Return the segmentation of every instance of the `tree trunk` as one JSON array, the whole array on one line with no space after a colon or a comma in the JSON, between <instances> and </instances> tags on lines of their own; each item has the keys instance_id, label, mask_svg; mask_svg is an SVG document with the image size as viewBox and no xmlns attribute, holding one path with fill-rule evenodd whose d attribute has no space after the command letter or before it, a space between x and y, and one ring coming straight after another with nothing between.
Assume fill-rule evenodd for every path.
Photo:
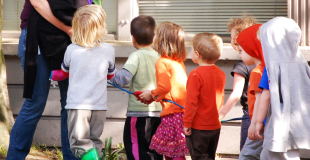
<instances>
[{"instance_id":1,"label":"tree trunk","mask_svg":"<svg viewBox=\"0 0 310 160\"><path fill-rule=\"evenodd\" d=\"M0 148L1 146L6 150L8 149L9 139L9 135L11 130L14 123L14 120L12 112L10 107L8 91L7 82L6 66L3 52L2 43L2 29L3 9L3 0L0 0L0 138Z\"/></svg>"}]
</instances>

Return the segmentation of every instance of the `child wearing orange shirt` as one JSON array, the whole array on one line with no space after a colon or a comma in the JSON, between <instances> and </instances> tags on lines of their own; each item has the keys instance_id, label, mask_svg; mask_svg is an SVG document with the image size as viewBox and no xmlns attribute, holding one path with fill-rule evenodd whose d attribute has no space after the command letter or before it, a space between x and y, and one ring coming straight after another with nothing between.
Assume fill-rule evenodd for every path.
<instances>
[{"instance_id":1,"label":"child wearing orange shirt","mask_svg":"<svg viewBox=\"0 0 310 160\"><path fill-rule=\"evenodd\" d=\"M185 45L185 37L183 29L179 25L169 22L164 22L159 24L155 32L154 48L161 56L155 64L156 71L155 75L156 75L157 88L151 91L146 89L139 97L144 101L148 101L152 99L162 104L161 123L151 141L150 149L154 150L160 154L164 155L166 160L185 160L185 154L189 153L186 145L185 136L183 130L183 123L182 119L184 110L176 105L172 103L162 101L162 99L172 100L182 106L185 106L186 94L186 85L187 77L184 63L187 53Z\"/></svg>"},{"instance_id":2,"label":"child wearing orange shirt","mask_svg":"<svg viewBox=\"0 0 310 160\"><path fill-rule=\"evenodd\" d=\"M183 119L184 123L184 131L186 136L186 142L189 149L192 160L215 159L215 155L220 133L221 124L218 112L222 105L223 105L224 99L225 73L214 64L221 55L223 47L222 39L216 34L206 32L198 34L193 38L192 43L191 57L194 63L199 64L199 67L191 71L189 75L186 88L187 90L185 110Z\"/></svg>"},{"instance_id":3,"label":"child wearing orange shirt","mask_svg":"<svg viewBox=\"0 0 310 160\"><path fill-rule=\"evenodd\" d=\"M261 79L265 64L264 62L264 58L260 41L257 37L257 32L261 24L256 24L250 27L249 27L241 32L237 38L237 42L239 45L240 52L240 56L243 61L246 65L250 65L255 64L256 66L252 71L250 75L248 91L248 103L249 115L251 119L251 124L248 131L248 137L244 145L244 146L239 155L239 160L259 160L261 151L262 151L262 147L263 141L256 138L255 135L255 129L257 109L259 99L261 95L262 90L258 87Z\"/></svg>"}]
</instances>

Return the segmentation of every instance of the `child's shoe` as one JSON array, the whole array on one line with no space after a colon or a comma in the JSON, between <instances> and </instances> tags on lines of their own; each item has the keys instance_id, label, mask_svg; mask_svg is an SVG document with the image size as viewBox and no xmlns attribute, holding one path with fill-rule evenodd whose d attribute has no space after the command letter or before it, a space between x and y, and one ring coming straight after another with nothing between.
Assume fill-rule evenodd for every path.
<instances>
[{"instance_id":1,"label":"child's shoe","mask_svg":"<svg viewBox=\"0 0 310 160\"><path fill-rule=\"evenodd\" d=\"M79 158L82 160L102 160L98 158L100 157L99 156L96 148L94 148L96 147L92 148L87 151L83 150L85 149L80 148L78 149L77 153ZM81 150L85 151L82 155L81 154L80 156L78 151Z\"/></svg>"}]
</instances>

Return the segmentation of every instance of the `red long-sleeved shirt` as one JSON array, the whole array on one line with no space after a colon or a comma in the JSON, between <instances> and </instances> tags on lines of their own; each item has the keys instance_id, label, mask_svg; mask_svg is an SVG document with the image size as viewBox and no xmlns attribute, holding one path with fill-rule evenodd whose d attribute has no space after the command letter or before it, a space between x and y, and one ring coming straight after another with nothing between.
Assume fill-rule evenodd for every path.
<instances>
[{"instance_id":1,"label":"red long-sleeved shirt","mask_svg":"<svg viewBox=\"0 0 310 160\"><path fill-rule=\"evenodd\" d=\"M212 66L200 66L190 72L188 79L186 88L187 90L186 102L184 116L183 120L184 122L184 127L193 128L199 130L213 130L221 128L221 123L219 117L218 110L222 107L224 100L225 73L221 69L214 65Z\"/></svg>"}]
</instances>

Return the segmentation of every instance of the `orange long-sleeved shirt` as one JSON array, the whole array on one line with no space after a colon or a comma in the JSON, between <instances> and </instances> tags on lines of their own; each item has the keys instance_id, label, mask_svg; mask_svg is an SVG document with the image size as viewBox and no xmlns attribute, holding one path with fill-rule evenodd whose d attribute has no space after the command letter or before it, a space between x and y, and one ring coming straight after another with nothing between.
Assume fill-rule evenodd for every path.
<instances>
[{"instance_id":1,"label":"orange long-sleeved shirt","mask_svg":"<svg viewBox=\"0 0 310 160\"><path fill-rule=\"evenodd\" d=\"M221 128L221 123L219 117L218 110L222 107L224 100L225 73L221 69L214 65L212 66L200 66L190 72L187 83L187 93L185 109L183 121L184 121L184 127L193 128L199 130L213 130Z\"/></svg>"},{"instance_id":2,"label":"orange long-sleeved shirt","mask_svg":"<svg viewBox=\"0 0 310 160\"><path fill-rule=\"evenodd\" d=\"M248 98L248 104L249 116L251 120L253 115L254 109L254 107L256 99L255 92L262 92L262 89L259 88L259 84L262 76L265 65L262 63L260 64L252 70L249 81L248 86L248 94L247 92Z\"/></svg>"},{"instance_id":3,"label":"orange long-sleeved shirt","mask_svg":"<svg viewBox=\"0 0 310 160\"><path fill-rule=\"evenodd\" d=\"M185 106L186 94L186 87L187 77L184 63L161 57L162 58L159 58L155 65L156 71L156 76L157 88L151 91L152 92L152 96L155 101L160 102L163 108L160 117L171 114L183 112L185 110L172 103L160 101L163 99L171 100L175 102L184 107Z\"/></svg>"}]
</instances>

